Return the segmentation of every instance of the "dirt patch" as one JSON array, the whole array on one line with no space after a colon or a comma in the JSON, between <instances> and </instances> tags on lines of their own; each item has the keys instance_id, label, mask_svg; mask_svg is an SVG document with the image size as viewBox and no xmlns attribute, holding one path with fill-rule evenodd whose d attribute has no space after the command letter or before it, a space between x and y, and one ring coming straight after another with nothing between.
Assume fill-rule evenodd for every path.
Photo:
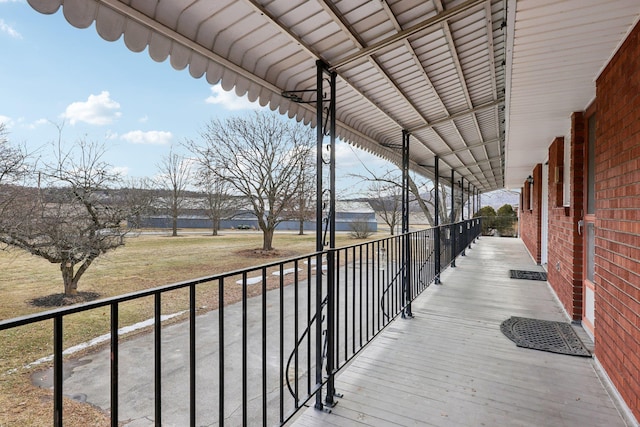
<instances>
[{"instance_id":1,"label":"dirt patch","mask_svg":"<svg viewBox=\"0 0 640 427\"><path fill-rule=\"evenodd\" d=\"M260 248L251 249L239 250L234 253L237 255L250 258L258 258L265 259L282 258L294 257L299 254L294 251L290 251L274 249L268 251Z\"/></svg>"},{"instance_id":2,"label":"dirt patch","mask_svg":"<svg viewBox=\"0 0 640 427\"><path fill-rule=\"evenodd\" d=\"M68 295L63 293L53 294L32 299L28 301L31 305L39 307L61 307L95 300L100 297L100 294L95 292L79 292L74 295Z\"/></svg>"}]
</instances>

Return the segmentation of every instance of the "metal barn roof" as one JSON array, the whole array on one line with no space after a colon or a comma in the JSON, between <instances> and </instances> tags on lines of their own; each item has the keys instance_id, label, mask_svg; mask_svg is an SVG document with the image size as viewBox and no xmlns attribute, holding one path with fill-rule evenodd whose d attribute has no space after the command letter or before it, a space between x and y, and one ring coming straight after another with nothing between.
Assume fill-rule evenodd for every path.
<instances>
[{"instance_id":1,"label":"metal barn roof","mask_svg":"<svg viewBox=\"0 0 640 427\"><path fill-rule=\"evenodd\" d=\"M60 8L71 25L85 29L93 24L104 40L122 40L131 51L146 51L156 62L168 60L175 69L187 68L191 75L256 100L293 118L315 125L314 104L296 103L282 93L316 88L316 60L323 60L337 75L337 125L339 138L399 164L403 129L411 133L410 146L411 169L432 177L435 156L439 156L441 174L448 177L452 169L482 192L507 187L519 187L534 165L543 161L552 138L567 133L570 112L584 109L595 94L594 78L639 17L640 2L633 0L351 0L28 0L33 8L43 13L56 13Z\"/></svg>"}]
</instances>

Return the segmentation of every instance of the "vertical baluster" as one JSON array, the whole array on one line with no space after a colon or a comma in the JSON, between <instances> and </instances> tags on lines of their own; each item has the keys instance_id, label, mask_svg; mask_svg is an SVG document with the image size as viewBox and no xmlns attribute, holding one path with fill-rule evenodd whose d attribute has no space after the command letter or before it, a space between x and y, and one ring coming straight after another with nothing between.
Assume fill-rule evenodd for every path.
<instances>
[{"instance_id":1,"label":"vertical baluster","mask_svg":"<svg viewBox=\"0 0 640 427\"><path fill-rule=\"evenodd\" d=\"M299 349L298 345L299 329L299 284L298 259L295 262L294 297L294 335L293 339L294 347L294 404L295 409L298 409L299 405ZM288 371L284 374L288 376Z\"/></svg>"},{"instance_id":2,"label":"vertical baluster","mask_svg":"<svg viewBox=\"0 0 640 427\"><path fill-rule=\"evenodd\" d=\"M195 285L191 284L189 288L189 374L190 396L190 426L195 427L196 423L196 343L196 290Z\"/></svg>"},{"instance_id":3,"label":"vertical baluster","mask_svg":"<svg viewBox=\"0 0 640 427\"><path fill-rule=\"evenodd\" d=\"M111 406L111 427L118 427L118 408L119 404L118 399L119 366L118 339L118 327L119 323L118 318L118 303L113 302L110 306L111 311L110 322L110 336L111 340L110 344L111 358Z\"/></svg>"},{"instance_id":4,"label":"vertical baluster","mask_svg":"<svg viewBox=\"0 0 640 427\"><path fill-rule=\"evenodd\" d=\"M161 401L162 393L161 348L162 350L161 341L161 293L157 291L154 295L154 384L155 392L154 401L155 423L156 426L162 426L162 403Z\"/></svg>"},{"instance_id":5,"label":"vertical baluster","mask_svg":"<svg viewBox=\"0 0 640 427\"><path fill-rule=\"evenodd\" d=\"M63 427L63 345L63 320L62 316L56 316L54 319L54 381L54 427Z\"/></svg>"},{"instance_id":6,"label":"vertical baluster","mask_svg":"<svg viewBox=\"0 0 640 427\"><path fill-rule=\"evenodd\" d=\"M282 382L287 374L288 377L288 372L284 372L284 288L284 265L280 263L279 270L279 342L280 364L280 378ZM279 417L281 425L284 421L284 392L283 387L280 387L279 406ZM266 325L266 269L263 269L263 304L264 316L263 320ZM263 342L265 346L263 349L263 368L266 376L266 327L263 327ZM267 392L266 385L266 377L265 375L263 386L263 403L266 409L266 396ZM264 421L266 424L266 415Z\"/></svg>"},{"instance_id":7,"label":"vertical baluster","mask_svg":"<svg viewBox=\"0 0 640 427\"><path fill-rule=\"evenodd\" d=\"M218 419L218 424L222 427L224 426L224 405L225 391L224 386L225 382L224 369L224 346L225 342L224 333L224 279L220 278L218 282L218 324L219 346L218 350L219 356L218 366L219 386L219 395L218 408L219 412Z\"/></svg>"},{"instance_id":8,"label":"vertical baluster","mask_svg":"<svg viewBox=\"0 0 640 427\"><path fill-rule=\"evenodd\" d=\"M267 329L267 273L266 268L262 268L261 310L262 317L261 321L262 349L261 347L262 357L262 411L263 425L267 425L268 416L267 412ZM280 342L280 352L279 356L280 364L280 378L282 379L283 362L284 352L282 343L284 338L281 325ZM280 398L281 406L282 408L284 398L283 395L283 387L280 387ZM282 326L283 321L282 316L282 307L281 309L280 323ZM281 410L280 418L280 422L283 423L283 415Z\"/></svg>"},{"instance_id":9,"label":"vertical baluster","mask_svg":"<svg viewBox=\"0 0 640 427\"><path fill-rule=\"evenodd\" d=\"M245 271L242 275L242 321L241 319L242 327L242 420L243 426L247 426L247 405L248 381L247 374L248 370L247 355L247 342L248 338L247 323L247 311L248 307L247 294L247 274Z\"/></svg>"}]
</instances>

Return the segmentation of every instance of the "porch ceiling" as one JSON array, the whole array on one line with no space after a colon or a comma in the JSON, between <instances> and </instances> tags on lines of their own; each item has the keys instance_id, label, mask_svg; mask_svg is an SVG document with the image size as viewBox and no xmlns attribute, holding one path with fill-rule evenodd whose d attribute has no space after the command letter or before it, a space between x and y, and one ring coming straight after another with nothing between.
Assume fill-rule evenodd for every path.
<instances>
[{"instance_id":1,"label":"porch ceiling","mask_svg":"<svg viewBox=\"0 0 640 427\"><path fill-rule=\"evenodd\" d=\"M399 164L402 129L411 132L411 168L422 175L432 176L435 155L441 157L440 174L449 177L451 168L483 192L508 186L518 187L535 164L544 160L546 147L555 136L567 133L569 112L583 109L595 93L594 77L637 18L640 8L638 0L517 0L231 0L27 0L35 10L50 14L62 9L67 21L81 29L93 25L104 39L112 41L122 38L130 51L146 51L155 61L169 60L174 69L188 68L191 75L231 90L315 126L315 111L312 104L295 103L282 96L283 92L316 88L316 60L320 59L337 73L337 125L340 138Z\"/></svg>"},{"instance_id":2,"label":"porch ceiling","mask_svg":"<svg viewBox=\"0 0 640 427\"><path fill-rule=\"evenodd\" d=\"M569 136L571 112L584 110L595 99L596 91L595 81L598 75L637 21L640 13L640 0L617 0L611 1L589 0L510 0L508 4L508 47L507 96L506 167L505 187L520 188L536 164L544 162L547 158L547 148L556 136Z\"/></svg>"}]
</instances>

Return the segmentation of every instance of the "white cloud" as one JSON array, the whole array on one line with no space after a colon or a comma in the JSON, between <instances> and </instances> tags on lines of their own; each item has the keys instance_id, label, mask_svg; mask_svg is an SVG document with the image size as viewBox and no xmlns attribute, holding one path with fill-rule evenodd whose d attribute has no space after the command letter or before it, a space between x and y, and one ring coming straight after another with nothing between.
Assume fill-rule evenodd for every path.
<instances>
[{"instance_id":1,"label":"white cloud","mask_svg":"<svg viewBox=\"0 0 640 427\"><path fill-rule=\"evenodd\" d=\"M41 118L27 125L27 128L30 129L34 129L43 125L48 124L51 122L47 119Z\"/></svg>"},{"instance_id":2,"label":"white cloud","mask_svg":"<svg viewBox=\"0 0 640 427\"><path fill-rule=\"evenodd\" d=\"M17 39L22 39L22 35L10 25L6 23L3 19L0 19L0 32L7 34L11 37Z\"/></svg>"},{"instance_id":3,"label":"white cloud","mask_svg":"<svg viewBox=\"0 0 640 427\"><path fill-rule=\"evenodd\" d=\"M6 128L11 128L14 123L14 122L10 117L2 115L0 115L0 123L5 125Z\"/></svg>"},{"instance_id":4,"label":"white cloud","mask_svg":"<svg viewBox=\"0 0 640 427\"><path fill-rule=\"evenodd\" d=\"M111 99L108 91L103 91L98 95L90 95L85 103L80 101L71 104L67 107L65 113L62 114L62 117L69 120L72 125L78 122L83 122L94 125L104 125L109 124L121 116L120 107L119 103Z\"/></svg>"},{"instance_id":5,"label":"white cloud","mask_svg":"<svg viewBox=\"0 0 640 427\"><path fill-rule=\"evenodd\" d=\"M211 95L205 99L205 102L209 104L219 105L228 110L234 111L241 110L254 110L262 108L257 102L250 102L246 96L242 97L238 97L233 91L227 92L219 85L215 86L211 86Z\"/></svg>"},{"instance_id":6,"label":"white cloud","mask_svg":"<svg viewBox=\"0 0 640 427\"><path fill-rule=\"evenodd\" d=\"M149 119L150 118L146 115L142 117L137 120L141 123L147 123Z\"/></svg>"},{"instance_id":7,"label":"white cloud","mask_svg":"<svg viewBox=\"0 0 640 427\"><path fill-rule=\"evenodd\" d=\"M126 141L136 144L159 145L165 145L170 143L173 136L171 132L165 131L146 131L136 130L125 133L119 137Z\"/></svg>"}]
</instances>

